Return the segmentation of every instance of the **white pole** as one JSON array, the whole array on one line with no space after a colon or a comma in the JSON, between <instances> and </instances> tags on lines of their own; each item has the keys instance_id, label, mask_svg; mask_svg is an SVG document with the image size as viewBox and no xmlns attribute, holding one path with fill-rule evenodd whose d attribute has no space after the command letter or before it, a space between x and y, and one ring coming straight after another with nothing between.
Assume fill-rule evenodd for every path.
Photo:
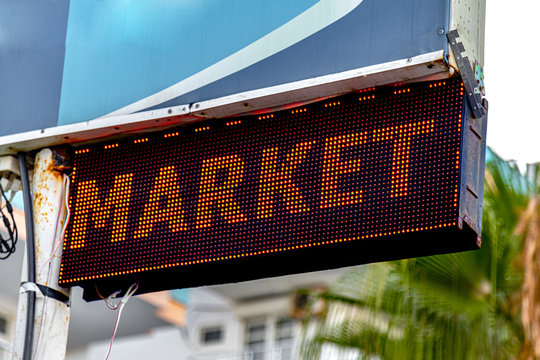
<instances>
[{"instance_id":1,"label":"white pole","mask_svg":"<svg viewBox=\"0 0 540 360\"><path fill-rule=\"evenodd\" d=\"M57 154L53 159L53 152L49 149L43 149L36 155L34 168L32 194L34 225L34 235L36 266L36 283L52 290L53 296L43 296L38 292L36 298L32 353L31 359L56 360L65 358L70 314L70 308L68 304L55 298L54 290L62 294L69 300L70 289L65 289L58 286L58 279L62 247L59 243L65 219L66 208L64 204L65 196L65 188L63 174L60 170L61 166L56 162L62 157ZM23 358L26 316L27 292L22 292L19 297L14 346L12 359L18 360ZM22 275L22 282L27 281L26 255ZM25 288L36 289L30 284Z\"/></svg>"}]
</instances>

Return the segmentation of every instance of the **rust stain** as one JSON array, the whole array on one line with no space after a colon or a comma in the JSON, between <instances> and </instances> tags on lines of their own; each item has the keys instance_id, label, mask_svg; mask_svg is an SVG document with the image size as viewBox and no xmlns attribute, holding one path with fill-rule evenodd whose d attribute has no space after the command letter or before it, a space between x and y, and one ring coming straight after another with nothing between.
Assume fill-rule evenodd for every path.
<instances>
[{"instance_id":1,"label":"rust stain","mask_svg":"<svg viewBox=\"0 0 540 360\"><path fill-rule=\"evenodd\" d=\"M40 192L35 192L34 195L33 203L34 213L34 217L36 214L40 214L42 206L43 206L44 197L42 193Z\"/></svg>"},{"instance_id":2,"label":"rust stain","mask_svg":"<svg viewBox=\"0 0 540 360\"><path fill-rule=\"evenodd\" d=\"M47 161L47 169L46 167L45 172L47 174L55 172L53 171L55 170L53 161ZM52 160L52 158L50 159L46 159L48 160Z\"/></svg>"}]
</instances>

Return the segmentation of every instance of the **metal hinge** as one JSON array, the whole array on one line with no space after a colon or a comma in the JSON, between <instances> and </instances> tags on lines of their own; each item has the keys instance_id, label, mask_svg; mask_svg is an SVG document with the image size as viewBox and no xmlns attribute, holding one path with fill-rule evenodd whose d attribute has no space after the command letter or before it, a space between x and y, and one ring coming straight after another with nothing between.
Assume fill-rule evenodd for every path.
<instances>
[{"instance_id":1,"label":"metal hinge","mask_svg":"<svg viewBox=\"0 0 540 360\"><path fill-rule=\"evenodd\" d=\"M457 30L451 30L446 35L447 37L463 81L468 100L471 107L474 118L480 118L485 116L487 108L484 108L482 95L480 87L476 80L475 76L468 57L463 57L463 53L465 49L462 43L458 41L459 35Z\"/></svg>"}]
</instances>

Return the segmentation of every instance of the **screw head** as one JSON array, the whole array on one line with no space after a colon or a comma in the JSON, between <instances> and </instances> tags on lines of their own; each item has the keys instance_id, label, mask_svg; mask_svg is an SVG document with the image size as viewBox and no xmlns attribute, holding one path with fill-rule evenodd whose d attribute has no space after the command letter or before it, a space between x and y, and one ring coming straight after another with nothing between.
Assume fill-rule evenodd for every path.
<instances>
[{"instance_id":1,"label":"screw head","mask_svg":"<svg viewBox=\"0 0 540 360\"><path fill-rule=\"evenodd\" d=\"M441 35L445 34L444 33L444 29L440 28L442 29L439 29L438 33Z\"/></svg>"}]
</instances>

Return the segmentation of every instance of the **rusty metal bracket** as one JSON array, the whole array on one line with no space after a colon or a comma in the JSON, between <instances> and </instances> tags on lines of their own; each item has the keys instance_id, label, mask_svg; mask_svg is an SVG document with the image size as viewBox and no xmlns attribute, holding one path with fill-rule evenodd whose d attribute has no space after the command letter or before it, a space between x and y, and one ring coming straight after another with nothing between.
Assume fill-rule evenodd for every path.
<instances>
[{"instance_id":1,"label":"rusty metal bracket","mask_svg":"<svg viewBox=\"0 0 540 360\"><path fill-rule=\"evenodd\" d=\"M474 118L478 119L482 117L486 114L486 109L483 104L483 100L480 87L476 80L474 72L470 64L468 57L463 57L463 53L465 49L462 42L458 42L459 35L457 30L451 30L446 35L453 53L464 84L468 99Z\"/></svg>"},{"instance_id":2,"label":"rusty metal bracket","mask_svg":"<svg viewBox=\"0 0 540 360\"><path fill-rule=\"evenodd\" d=\"M53 169L58 172L70 175L72 173L73 167L72 161L73 157L73 148L68 145L58 146L50 148L53 152Z\"/></svg>"}]
</instances>

